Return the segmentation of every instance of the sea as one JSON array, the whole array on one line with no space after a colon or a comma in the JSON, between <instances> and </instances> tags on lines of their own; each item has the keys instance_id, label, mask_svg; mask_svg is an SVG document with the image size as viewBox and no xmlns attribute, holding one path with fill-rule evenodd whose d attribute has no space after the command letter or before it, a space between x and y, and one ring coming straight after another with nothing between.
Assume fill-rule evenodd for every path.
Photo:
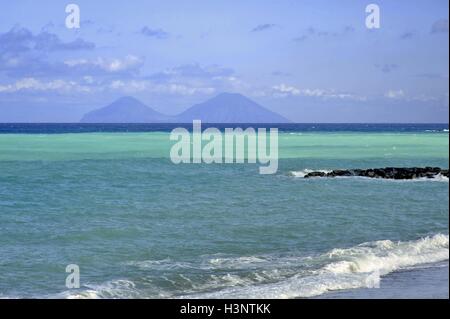
<instances>
[{"instance_id":1,"label":"sea","mask_svg":"<svg viewBox=\"0 0 450 319\"><path fill-rule=\"evenodd\" d=\"M303 179L304 175L313 170L426 166L449 168L449 124L310 124L256 125L279 128L279 167L276 174L260 175L257 164L174 164L169 156L173 142L168 137L174 127L191 128L190 124L0 124L0 298L347 298L448 298L449 222L449 179L441 176L432 179L388 180L356 177ZM76 265L79 270L79 288L67 285L67 265ZM219 129L251 126L256 124L208 124Z\"/></svg>"}]
</instances>

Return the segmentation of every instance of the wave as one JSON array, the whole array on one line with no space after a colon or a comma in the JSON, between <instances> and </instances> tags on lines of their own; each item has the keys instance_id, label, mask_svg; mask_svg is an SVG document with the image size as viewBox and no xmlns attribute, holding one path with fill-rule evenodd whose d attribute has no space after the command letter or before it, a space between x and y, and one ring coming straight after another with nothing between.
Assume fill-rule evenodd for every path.
<instances>
[{"instance_id":1,"label":"wave","mask_svg":"<svg viewBox=\"0 0 450 319\"><path fill-rule=\"evenodd\" d=\"M303 169L305 170L295 171L290 171L288 175L300 178L304 178L307 174L314 172L322 172L327 174L332 172L332 170L319 170L307 169Z\"/></svg>"},{"instance_id":2,"label":"wave","mask_svg":"<svg viewBox=\"0 0 450 319\"><path fill-rule=\"evenodd\" d=\"M423 132L430 133L448 133L449 131L449 129L443 129L441 130L433 129L431 130L426 130Z\"/></svg>"},{"instance_id":3,"label":"wave","mask_svg":"<svg viewBox=\"0 0 450 319\"><path fill-rule=\"evenodd\" d=\"M412 241L396 242L389 240L384 240L364 243L350 248L335 248L323 254L314 256L290 256L272 255L238 256L216 255L203 256L196 262L174 262L169 259L128 263L129 267L137 267L142 271L155 272L153 279L147 276L139 280L140 286L129 280L113 280L100 285L86 285L82 291L64 293L57 297L94 299L99 298L178 298L235 299L304 298L317 296L330 291L360 288L375 288L379 286L382 277L394 271L419 267L426 267L449 259L449 234L437 234Z\"/></svg>"},{"instance_id":4,"label":"wave","mask_svg":"<svg viewBox=\"0 0 450 319\"><path fill-rule=\"evenodd\" d=\"M324 259L329 262L316 270L310 270L308 274L296 274L281 281L224 289L218 291L184 296L182 298L251 298L260 298L265 299L278 298L296 298L317 296L329 291L359 288L373 288L378 287L381 277L394 271L410 267L448 260L449 256L448 244L449 240L448 235L438 234L433 236L414 241L396 243L388 240L366 243L347 249L334 249L325 255L317 257L319 260Z\"/></svg>"},{"instance_id":5,"label":"wave","mask_svg":"<svg viewBox=\"0 0 450 319\"><path fill-rule=\"evenodd\" d=\"M439 175L436 175L432 178L427 178L425 177L416 179L419 181L434 181L445 182L449 182L449 178L441 174L437 174Z\"/></svg>"},{"instance_id":6,"label":"wave","mask_svg":"<svg viewBox=\"0 0 450 319\"><path fill-rule=\"evenodd\" d=\"M74 292L69 291L62 294L62 297L68 299L112 299L125 298L123 299L141 298L141 294L136 288L135 283L129 280L113 280L100 285L86 285L83 290Z\"/></svg>"}]
</instances>

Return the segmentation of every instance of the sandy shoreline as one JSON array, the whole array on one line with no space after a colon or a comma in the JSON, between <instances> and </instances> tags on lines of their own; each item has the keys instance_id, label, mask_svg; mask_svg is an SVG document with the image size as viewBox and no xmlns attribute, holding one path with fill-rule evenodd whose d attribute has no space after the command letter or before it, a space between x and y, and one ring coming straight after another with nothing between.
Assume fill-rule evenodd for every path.
<instances>
[{"instance_id":1,"label":"sandy shoreline","mask_svg":"<svg viewBox=\"0 0 450 319\"><path fill-rule=\"evenodd\" d=\"M447 261L421 268L415 268L394 272L382 277L379 289L372 289L364 288L330 292L314 298L318 299L411 299L449 299L449 261Z\"/></svg>"}]
</instances>

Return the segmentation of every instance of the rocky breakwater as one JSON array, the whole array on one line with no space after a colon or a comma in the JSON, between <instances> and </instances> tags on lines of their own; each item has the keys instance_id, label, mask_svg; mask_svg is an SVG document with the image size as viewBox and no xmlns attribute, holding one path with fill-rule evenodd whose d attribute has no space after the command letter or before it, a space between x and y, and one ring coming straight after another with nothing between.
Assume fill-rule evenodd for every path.
<instances>
[{"instance_id":1,"label":"rocky breakwater","mask_svg":"<svg viewBox=\"0 0 450 319\"><path fill-rule=\"evenodd\" d=\"M337 170L334 170L330 172L317 171L311 172L305 175L304 178L321 177L363 177L374 178L393 179L400 180L404 179L408 180L420 178L434 178L438 176L442 176L449 177L449 173L448 169L442 169L438 167L426 167L422 168L418 167L403 168L393 167L388 167L384 168L364 169Z\"/></svg>"}]
</instances>

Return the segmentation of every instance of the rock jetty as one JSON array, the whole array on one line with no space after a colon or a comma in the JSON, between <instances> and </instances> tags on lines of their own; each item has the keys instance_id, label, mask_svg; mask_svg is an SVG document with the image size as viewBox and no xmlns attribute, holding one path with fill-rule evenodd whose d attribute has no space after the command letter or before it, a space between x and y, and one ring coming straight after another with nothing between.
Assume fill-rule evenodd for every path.
<instances>
[{"instance_id":1,"label":"rock jetty","mask_svg":"<svg viewBox=\"0 0 450 319\"><path fill-rule=\"evenodd\" d=\"M442 169L438 167L426 167L422 168L418 167L403 168L393 167L388 167L384 168L364 169L337 170L334 170L330 172L317 171L306 174L303 178L322 177L366 177L371 178L394 179L398 180L405 179L409 180L419 178L434 178L439 175L449 178L449 173L448 169Z\"/></svg>"}]
</instances>

